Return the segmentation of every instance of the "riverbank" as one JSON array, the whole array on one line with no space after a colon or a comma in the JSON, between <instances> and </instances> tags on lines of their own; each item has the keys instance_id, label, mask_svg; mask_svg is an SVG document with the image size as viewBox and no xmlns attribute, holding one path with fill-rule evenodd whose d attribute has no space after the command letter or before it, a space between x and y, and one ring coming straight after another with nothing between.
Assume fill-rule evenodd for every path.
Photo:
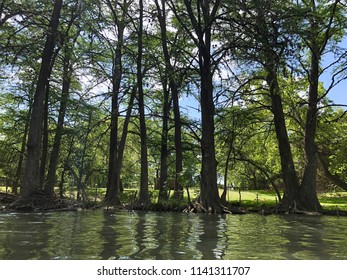
<instances>
[{"instance_id":1,"label":"riverbank","mask_svg":"<svg viewBox=\"0 0 347 280\"><path fill-rule=\"evenodd\" d=\"M188 201L188 197L185 192L183 196L180 200L174 198L173 194L169 194L169 199L162 203L158 203L158 195L157 191L151 191L151 203L144 206L135 204L137 192L135 189L127 189L121 195L122 206L114 207L103 203L104 194L102 190L95 192L88 193L86 200L82 202L75 201L73 194L68 195L65 199L55 198L48 201L43 201L41 208L39 199L33 203L29 203L19 200L19 196L4 192L0 192L0 211L12 210L19 211L74 211L88 209L104 208L107 211L116 211L120 209L153 211L162 212L170 211L175 212L197 212L198 205L193 205L193 203ZM230 190L226 197L227 201L225 210L226 213L237 214L258 213L263 215L276 214L290 214L285 212L280 212L276 209L279 203L276 192L260 190L248 191ZM317 215L322 215L347 216L347 192L328 192L319 194L319 199L324 210L320 213L314 212L305 212L293 210L292 213L296 214ZM190 194L191 201L194 201L199 192L192 190Z\"/></svg>"}]
</instances>

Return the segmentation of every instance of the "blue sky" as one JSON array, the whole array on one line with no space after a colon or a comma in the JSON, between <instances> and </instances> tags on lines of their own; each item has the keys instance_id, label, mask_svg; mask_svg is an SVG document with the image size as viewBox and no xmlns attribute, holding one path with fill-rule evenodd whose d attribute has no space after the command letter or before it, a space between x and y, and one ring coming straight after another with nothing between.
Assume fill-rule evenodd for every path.
<instances>
[{"instance_id":1,"label":"blue sky","mask_svg":"<svg viewBox=\"0 0 347 280\"><path fill-rule=\"evenodd\" d=\"M343 105L347 105L347 80L345 80L343 81L337 85L332 89L331 90L328 95L328 98L334 102L332 103ZM326 88L330 85L331 81L331 76L329 73L325 73L327 74L322 75L320 81L323 82L325 88ZM346 76L347 74L347 73L345 74Z\"/></svg>"},{"instance_id":2,"label":"blue sky","mask_svg":"<svg viewBox=\"0 0 347 280\"><path fill-rule=\"evenodd\" d=\"M334 103L339 104L346 104L347 106L347 80L344 80L332 89L328 95L328 96ZM323 82L325 88L328 88L331 82L332 72L333 69L329 69L326 71L321 76L319 81ZM331 53L324 55L323 60L322 67L326 67L334 61L336 61L336 60ZM347 36L345 36L345 38L340 42L339 46L345 49L346 52L347 42ZM342 74L346 77L347 76L347 72ZM345 56L345 61L341 62L347 63L346 57Z\"/></svg>"},{"instance_id":3,"label":"blue sky","mask_svg":"<svg viewBox=\"0 0 347 280\"><path fill-rule=\"evenodd\" d=\"M328 95L329 99L330 99L336 104L341 104L347 105L347 82L346 80L344 81L338 85L333 89L331 91ZM325 86L329 83L323 79L323 82Z\"/></svg>"}]
</instances>

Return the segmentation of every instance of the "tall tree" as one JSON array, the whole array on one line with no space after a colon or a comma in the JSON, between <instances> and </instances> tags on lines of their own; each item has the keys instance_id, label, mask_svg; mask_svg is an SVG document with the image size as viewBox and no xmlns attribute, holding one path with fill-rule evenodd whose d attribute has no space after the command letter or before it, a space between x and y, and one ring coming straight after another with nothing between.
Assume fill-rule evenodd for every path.
<instances>
[{"instance_id":1,"label":"tall tree","mask_svg":"<svg viewBox=\"0 0 347 280\"><path fill-rule=\"evenodd\" d=\"M54 6L48 30L46 36L46 42L42 54L41 66L36 88L31 116L27 147L27 156L24 183L21 190L21 196L24 198L32 198L36 190L42 189L39 178L41 145L42 131L42 125L44 106L44 101L47 83L48 79L49 79L50 67L56 42L56 37L59 24L60 14L62 7L62 0L55 0Z\"/></svg>"},{"instance_id":2,"label":"tall tree","mask_svg":"<svg viewBox=\"0 0 347 280\"><path fill-rule=\"evenodd\" d=\"M309 51L309 66L305 69L307 74L309 83L308 98L308 105L306 113L305 130L304 148L306 160L301 186L301 193L300 198L308 209L320 211L322 208L318 200L316 192L317 176L317 147L315 139L316 138L318 114L318 104L321 99L319 92L319 78L323 71L319 69L324 54L327 50L328 44L332 41L338 41L343 27L343 21L340 13L342 8L340 6L342 1L338 0L333 1L327 4L323 1L312 0L308 2L303 2L304 11L308 10L307 15L307 26L301 35L302 38Z\"/></svg>"},{"instance_id":3,"label":"tall tree","mask_svg":"<svg viewBox=\"0 0 347 280\"><path fill-rule=\"evenodd\" d=\"M122 134L119 143L118 148L118 152L116 170L116 188L121 191L121 174L123 166L124 156L125 149L128 132L128 129L131 118L132 111L136 94L137 92L137 88L135 84L131 90L131 91L129 100L123 125Z\"/></svg>"},{"instance_id":4,"label":"tall tree","mask_svg":"<svg viewBox=\"0 0 347 280\"><path fill-rule=\"evenodd\" d=\"M79 36L80 32L80 28L72 28L73 24L77 17L77 15L72 14L70 21L64 35L62 39L63 48L62 67L62 91L60 101L59 111L52 149L48 168L47 177L44 187L45 192L49 194L53 194L56 183L56 174L58 163L59 156L60 152L61 140L63 135L65 118L68 104L73 76L74 69L73 65L75 61L74 56L74 52L75 44ZM82 12L76 8L76 11L78 14ZM71 29L75 29L70 33L74 33L73 35L69 34Z\"/></svg>"},{"instance_id":5,"label":"tall tree","mask_svg":"<svg viewBox=\"0 0 347 280\"><path fill-rule=\"evenodd\" d=\"M137 66L137 77L138 97L138 101L140 124L140 131L141 153L141 167L140 190L138 203L143 205L147 204L149 199L148 186L148 162L147 139L147 133L145 113L144 99L143 76L143 33L144 9L143 0L139 0L139 6L138 31Z\"/></svg>"},{"instance_id":6,"label":"tall tree","mask_svg":"<svg viewBox=\"0 0 347 280\"><path fill-rule=\"evenodd\" d=\"M175 75L174 67L172 64L172 55L170 55L169 46L168 34L167 29L167 16L166 1L162 0L156 0L155 2L157 11L157 15L160 27L161 41L165 64L165 71L167 78L168 76L170 90L171 90L173 106L174 116L175 138L174 136L175 142L175 188L176 197L180 198L183 189L181 183L180 177L183 170L183 160L182 137L182 127L180 111L179 100L179 84L177 81L177 75Z\"/></svg>"},{"instance_id":7,"label":"tall tree","mask_svg":"<svg viewBox=\"0 0 347 280\"><path fill-rule=\"evenodd\" d=\"M317 162L317 149L315 143L315 138L318 112L319 92L320 61L327 45L334 35L341 33L341 26L337 27L339 20L335 20L336 8L340 1L334 1L328 4L318 3L318 1L306 1L295 4L289 1L280 1L275 3L265 0L263 1L238 1L238 7L240 11L235 21L235 29L244 34L239 43L242 47L240 53L246 61L251 61L262 68L262 74L256 73L259 79L263 74L263 79L267 83L272 112L274 117L274 124L277 137L282 170L282 175L285 188L284 196L281 205L284 209L297 209L313 211L320 211L321 207L318 200L316 190ZM284 88L280 85L279 77L286 74L288 67L296 71L295 76L302 78L302 73L306 73L309 84L306 117L306 121L304 125L304 147L306 160L302 180L298 177L297 168L294 163L292 147L289 137L283 99ZM310 53L309 58L302 59L302 48L293 49L293 45L299 45L303 42L304 49ZM305 70L300 71L298 64Z\"/></svg>"},{"instance_id":8,"label":"tall tree","mask_svg":"<svg viewBox=\"0 0 347 280\"><path fill-rule=\"evenodd\" d=\"M282 98L283 92L280 86L279 81L280 70L286 68L286 60L288 56L288 50L291 42L292 30L290 30L292 23L286 20L287 18L284 12L280 12L285 6L287 11L292 7L285 0L275 5L269 1L250 1L247 5L244 1L240 1L240 7L243 13L238 17L239 27L247 37L244 47L242 51L247 58L261 65L265 72L263 79L267 82L269 96L271 103L271 109L274 119L274 125L278 143L278 147L281 160L281 164L282 176L285 188L284 196L282 202L283 209L290 209L299 208L300 190L300 185L293 157L292 149L287 128L286 120ZM252 47L250 51L246 51L250 43ZM251 42L254 42L253 46Z\"/></svg>"},{"instance_id":9,"label":"tall tree","mask_svg":"<svg viewBox=\"0 0 347 280\"><path fill-rule=\"evenodd\" d=\"M161 143L160 168L159 191L159 196L158 201L166 201L168 198L168 157L169 153L168 148L168 138L169 128L168 130L170 107L169 98L170 98L169 94L169 90L167 86L167 77L162 77L163 97L162 105L163 109L162 124Z\"/></svg>"},{"instance_id":10,"label":"tall tree","mask_svg":"<svg viewBox=\"0 0 347 280\"><path fill-rule=\"evenodd\" d=\"M203 211L210 212L222 213L223 209L218 191L217 182L217 164L215 152L214 125L215 108L214 101L213 72L215 67L211 50L213 37L213 28L220 7L221 1L192 1L184 0L184 5L186 12L179 11L176 4L170 1L170 5L174 12L176 17L194 43L198 51L198 69L200 80L200 89L199 96L201 108L201 127L202 131L201 148L202 159L201 178L201 190L199 198L199 202ZM189 22L185 21L188 17Z\"/></svg>"},{"instance_id":11,"label":"tall tree","mask_svg":"<svg viewBox=\"0 0 347 280\"><path fill-rule=\"evenodd\" d=\"M123 64L122 59L124 44L124 32L126 25L125 17L126 17L128 3L125 1L121 4L116 1L111 1L107 0L107 4L111 12L111 16L113 21L117 36L116 48L114 47L112 77L112 92L111 117L110 138L109 164L107 190L105 200L109 203L116 204L120 204L119 195L120 191L120 187L117 183L118 173L117 175L118 167L118 129L119 107L119 103L121 86L121 82L123 74ZM118 5L121 5L121 13L118 12Z\"/></svg>"}]
</instances>

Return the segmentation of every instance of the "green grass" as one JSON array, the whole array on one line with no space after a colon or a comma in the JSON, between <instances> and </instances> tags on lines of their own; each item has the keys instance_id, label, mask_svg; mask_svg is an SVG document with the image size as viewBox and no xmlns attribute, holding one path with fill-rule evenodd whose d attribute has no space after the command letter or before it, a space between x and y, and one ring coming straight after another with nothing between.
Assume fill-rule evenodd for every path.
<instances>
[{"instance_id":1,"label":"green grass","mask_svg":"<svg viewBox=\"0 0 347 280\"><path fill-rule=\"evenodd\" d=\"M269 191L241 191L241 206L247 208L251 207L270 206L275 206L277 202L276 201L276 193ZM134 189L126 189L121 195L121 201L125 203L128 201L132 201L136 192L138 193L138 190ZM240 198L239 191L229 191L227 197L227 201L234 204L240 204ZM184 193L183 200L179 201L175 200L173 196L174 192L170 191L170 197L168 203L169 204L171 203L179 205L186 205L188 201L188 196L186 190ZM151 190L150 193L152 203L157 203L158 199L159 191L155 190ZM197 197L199 193L199 189L193 189L189 190L190 198L193 201ZM220 190L220 194L222 194L222 190Z\"/></svg>"},{"instance_id":2,"label":"green grass","mask_svg":"<svg viewBox=\"0 0 347 280\"><path fill-rule=\"evenodd\" d=\"M238 190L232 190L234 191L229 191L227 195L227 201L228 201L234 204L237 204L243 207L249 207L270 206L275 206L277 202L278 204L278 198L276 202L277 197L275 192L269 191L243 191L239 192Z\"/></svg>"},{"instance_id":3,"label":"green grass","mask_svg":"<svg viewBox=\"0 0 347 280\"><path fill-rule=\"evenodd\" d=\"M330 193L326 193L319 195L319 200L324 209L329 210L338 210L336 209L347 211L347 192L328 192Z\"/></svg>"},{"instance_id":4,"label":"green grass","mask_svg":"<svg viewBox=\"0 0 347 280\"><path fill-rule=\"evenodd\" d=\"M251 190L253 191L241 191L241 206L246 207L258 207L263 205L268 206L275 206L276 202L277 194L273 191L257 191ZM347 211L347 192L331 192L327 193L323 193L318 195L319 200L324 210L338 210L336 209ZM231 203L239 203L239 191L231 191L229 194L229 199ZM256 198L258 194L258 199Z\"/></svg>"},{"instance_id":5,"label":"green grass","mask_svg":"<svg viewBox=\"0 0 347 280\"><path fill-rule=\"evenodd\" d=\"M277 197L275 191L241 191L241 206L248 207L258 207L263 205L268 206L275 206ZM347 211L347 192L331 192L327 193L323 193L318 195L319 200L324 210L338 210L336 209ZM231 203L239 203L239 191L231 191L229 195ZM258 200L256 199L258 194Z\"/></svg>"}]
</instances>

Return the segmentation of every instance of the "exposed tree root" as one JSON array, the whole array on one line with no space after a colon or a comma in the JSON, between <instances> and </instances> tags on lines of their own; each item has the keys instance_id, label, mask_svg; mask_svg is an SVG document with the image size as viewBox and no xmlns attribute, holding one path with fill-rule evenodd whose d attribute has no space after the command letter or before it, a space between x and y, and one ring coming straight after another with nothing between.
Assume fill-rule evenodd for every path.
<instances>
[{"instance_id":1,"label":"exposed tree root","mask_svg":"<svg viewBox=\"0 0 347 280\"><path fill-rule=\"evenodd\" d=\"M189 205L189 206L184 208L183 212L197 213L201 213L220 214L242 214L247 213L241 209L232 207L227 207L222 205L218 205L221 210L212 209L214 208L210 207L207 209L200 203L196 201L194 204Z\"/></svg>"},{"instance_id":2,"label":"exposed tree root","mask_svg":"<svg viewBox=\"0 0 347 280\"><path fill-rule=\"evenodd\" d=\"M90 209L94 210L103 207L105 211L115 212L123 210L133 211L140 210L146 211L165 212L203 213L220 214L238 214L257 213L263 215L271 215L275 214L284 215L300 215L317 216L321 215L338 216L347 216L347 211L339 210L337 207L336 210L311 211L307 211L299 209L294 205L290 207L283 207L283 205L279 205L276 207L260 207L248 209L229 204L226 206L220 205L223 213L217 212L211 208L207 209L199 202L192 203L182 206L173 203L155 204L150 203L146 204L131 203L126 205L122 204L112 205L106 203L98 205L88 205L84 203L79 203L71 200L61 199L56 196L48 196L44 191L38 191L29 199L24 199L11 194L0 193L0 212L9 209L17 211L24 211L28 212L35 211L76 211L82 209Z\"/></svg>"},{"instance_id":3,"label":"exposed tree root","mask_svg":"<svg viewBox=\"0 0 347 280\"><path fill-rule=\"evenodd\" d=\"M10 204L8 206L9 209L19 211L71 211L76 210L80 208L84 208L83 204L59 198L54 195L48 195L43 191L37 191L29 198L19 198L14 201Z\"/></svg>"},{"instance_id":4,"label":"exposed tree root","mask_svg":"<svg viewBox=\"0 0 347 280\"><path fill-rule=\"evenodd\" d=\"M19 198L17 197L19 196L11 194L7 193L2 193L1 191L0 196L0 202L6 204L12 203Z\"/></svg>"},{"instance_id":5,"label":"exposed tree root","mask_svg":"<svg viewBox=\"0 0 347 280\"><path fill-rule=\"evenodd\" d=\"M110 199L104 200L103 205L105 208L109 209L122 207L122 205L119 199L120 198L113 198L115 199Z\"/></svg>"},{"instance_id":6,"label":"exposed tree root","mask_svg":"<svg viewBox=\"0 0 347 280\"><path fill-rule=\"evenodd\" d=\"M184 208L185 210L186 206L178 206L174 204L170 204L164 205L166 204L155 203L157 204L133 204L125 205L125 207L126 209L131 211L136 210L150 211L161 212L184 212Z\"/></svg>"}]
</instances>

